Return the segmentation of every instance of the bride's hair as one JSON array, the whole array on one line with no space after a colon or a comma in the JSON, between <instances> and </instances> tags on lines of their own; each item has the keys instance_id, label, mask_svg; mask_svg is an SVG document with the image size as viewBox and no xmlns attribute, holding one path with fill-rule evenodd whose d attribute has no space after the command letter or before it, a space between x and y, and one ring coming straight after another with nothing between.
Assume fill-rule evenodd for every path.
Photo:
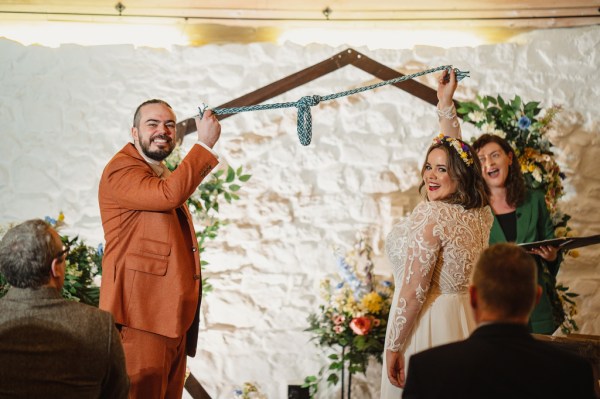
<instances>
[{"instance_id":1,"label":"bride's hair","mask_svg":"<svg viewBox=\"0 0 600 399\"><path fill-rule=\"evenodd\" d=\"M464 161L459 152L447 145L445 141L441 141L435 143L430 146L426 154L425 161L421 169L421 177L423 177L429 154L435 149L440 148L446 153L448 165L448 173L451 179L457 183L456 191L440 201L452 204L457 204L462 205L465 209L478 208L483 207L489 204L489 189L483 179L480 162L477 157L472 156L472 164L469 165ZM473 151L469 145L461 141L462 147L466 147L468 152L473 155ZM423 195L423 188L426 182L422 181L419 187L419 192Z\"/></svg>"}]
</instances>

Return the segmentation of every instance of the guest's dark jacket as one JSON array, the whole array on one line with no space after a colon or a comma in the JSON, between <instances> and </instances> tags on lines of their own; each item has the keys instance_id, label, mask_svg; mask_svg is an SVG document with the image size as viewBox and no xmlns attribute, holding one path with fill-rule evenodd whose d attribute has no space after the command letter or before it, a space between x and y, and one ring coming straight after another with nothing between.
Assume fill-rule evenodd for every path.
<instances>
[{"instance_id":1,"label":"guest's dark jacket","mask_svg":"<svg viewBox=\"0 0 600 399\"><path fill-rule=\"evenodd\" d=\"M529 334L526 325L510 324L489 324L478 327L467 340L433 348L411 356L409 361L406 384L402 398L407 399L432 399L437 398L484 399L536 399L590 399L595 398L593 373L590 363L577 356L558 349L546 343L538 341Z\"/></svg>"},{"instance_id":2,"label":"guest's dark jacket","mask_svg":"<svg viewBox=\"0 0 600 399\"><path fill-rule=\"evenodd\" d=\"M47 287L36 289L21 289L12 287L0 301L0 398L41 398L80 399L97 398L124 399L128 396L129 382L125 368L125 360L120 338L112 317L109 313L87 305L63 299L55 288Z\"/></svg>"}]
</instances>

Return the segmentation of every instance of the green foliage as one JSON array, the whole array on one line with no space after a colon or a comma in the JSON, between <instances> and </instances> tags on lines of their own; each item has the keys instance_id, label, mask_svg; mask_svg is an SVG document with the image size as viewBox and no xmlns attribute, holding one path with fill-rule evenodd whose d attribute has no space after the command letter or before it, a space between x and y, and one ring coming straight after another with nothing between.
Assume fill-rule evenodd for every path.
<instances>
[{"instance_id":1,"label":"green foliage","mask_svg":"<svg viewBox=\"0 0 600 399\"><path fill-rule=\"evenodd\" d=\"M317 394L318 390L319 381L322 379L324 371L324 367L323 369L322 367L317 376L312 375L310 376L305 377L304 382L301 386L304 388L308 388L310 398L315 398L316 394Z\"/></svg>"},{"instance_id":2,"label":"green foliage","mask_svg":"<svg viewBox=\"0 0 600 399\"><path fill-rule=\"evenodd\" d=\"M9 287L9 285L1 273L0 275L0 298L2 298L6 293Z\"/></svg>"},{"instance_id":3,"label":"green foliage","mask_svg":"<svg viewBox=\"0 0 600 399\"><path fill-rule=\"evenodd\" d=\"M556 287L557 292L560 300L562 304L564 313L564 320L560 327L562 332L565 334L569 334L573 331L578 331L579 327L573 318L577 313L577 308L574 299L580 295L576 293L569 292L569 287L565 286L560 282Z\"/></svg>"},{"instance_id":4,"label":"green foliage","mask_svg":"<svg viewBox=\"0 0 600 399\"><path fill-rule=\"evenodd\" d=\"M214 240L217 236L220 228L226 225L227 221L221 218L219 214L219 205L223 199L228 203L241 199L237 193L241 188L242 183L246 182L251 178L251 174L246 174L241 166L235 169L228 165L226 170L221 169L211 174L205 181L201 183L197 189L187 201L188 207L197 224L201 227L197 228L196 235L200 254L204 253L206 240ZM182 160L181 148L177 147L175 151L165 160L167 167L173 172ZM202 287L203 293L211 292L213 288L208 279L203 278L202 283ZM201 257L201 266L203 270L209 263Z\"/></svg>"},{"instance_id":5,"label":"green foliage","mask_svg":"<svg viewBox=\"0 0 600 399\"><path fill-rule=\"evenodd\" d=\"M93 278L101 273L102 252L101 247L95 248L86 245L78 236L72 239L68 235L61 236L63 244L71 248L66 259L66 272L62 295L67 299L78 301L98 307L99 303L99 288L94 282Z\"/></svg>"}]
</instances>

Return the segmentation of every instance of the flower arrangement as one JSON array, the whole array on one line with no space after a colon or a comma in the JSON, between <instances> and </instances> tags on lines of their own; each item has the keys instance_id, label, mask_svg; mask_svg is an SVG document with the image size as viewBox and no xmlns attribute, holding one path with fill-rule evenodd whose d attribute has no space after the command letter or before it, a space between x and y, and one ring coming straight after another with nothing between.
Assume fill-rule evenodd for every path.
<instances>
[{"instance_id":1,"label":"flower arrangement","mask_svg":"<svg viewBox=\"0 0 600 399\"><path fill-rule=\"evenodd\" d=\"M461 158L464 163L468 166L471 166L474 162L468 146L464 144L461 140L447 136L441 133L432 140L433 144L439 144L448 143L454 148Z\"/></svg>"},{"instance_id":2,"label":"flower arrangement","mask_svg":"<svg viewBox=\"0 0 600 399\"><path fill-rule=\"evenodd\" d=\"M258 384L250 382L245 382L242 388L236 388L233 393L234 393L233 399L264 399L268 398L260 391Z\"/></svg>"},{"instance_id":3,"label":"flower arrangement","mask_svg":"<svg viewBox=\"0 0 600 399\"><path fill-rule=\"evenodd\" d=\"M560 211L558 201L564 194L564 189L562 181L565 177L556 161L551 150L552 144L545 135L552 127L552 123L556 116L561 111L561 106L553 106L547 109L539 108L539 102L530 102L524 103L518 95L508 102L499 95L495 97L489 96L477 96L476 102L460 102L457 111L465 120L474 124L481 132L500 136L510 143L518 159L528 187L534 189L541 189L545 191L545 199L555 230L556 237L572 236L576 234L567 224L571 216ZM555 318L562 321L561 330L566 333L579 329L573 318L576 313L576 305L573 299L579 294L568 292L568 288L559 283L556 287L558 294L555 305ZM578 250L567 251L567 255L578 257Z\"/></svg>"},{"instance_id":4,"label":"flower arrangement","mask_svg":"<svg viewBox=\"0 0 600 399\"><path fill-rule=\"evenodd\" d=\"M546 193L546 202L551 215L555 215L558 211L557 202L564 194L562 181L565 177L555 160L551 151L552 144L545 135L551 128L553 120L560 110L560 106L554 106L546 110L539 107L539 102L532 102L524 103L519 96L515 96L511 101L506 101L499 95L495 97L489 96L477 97L477 102L462 102L457 112L463 115L464 120L471 122L484 133L497 135L507 140L512 146L519 160L523 174L529 187L536 189L544 189ZM555 220L555 227L565 226L568 219L567 214L560 220Z\"/></svg>"},{"instance_id":5,"label":"flower arrangement","mask_svg":"<svg viewBox=\"0 0 600 399\"><path fill-rule=\"evenodd\" d=\"M328 278L321 282L320 291L323 302L319 307L319 312L308 315L308 320L310 327L305 330L312 333L317 345L334 351L328 357L330 361L327 371L323 367L317 376L307 376L303 387L308 387L312 398L317 393L319 383L326 372L328 373L327 380L330 385L335 385L341 381L342 389L341 394L344 398L345 373L347 368L348 374L348 397L350 397L352 375L359 372L365 373L370 357L382 362L386 328L394 287L390 280L382 280L373 275L372 249L359 234L353 247L344 256L336 250L338 270L341 280L333 284Z\"/></svg>"}]
</instances>

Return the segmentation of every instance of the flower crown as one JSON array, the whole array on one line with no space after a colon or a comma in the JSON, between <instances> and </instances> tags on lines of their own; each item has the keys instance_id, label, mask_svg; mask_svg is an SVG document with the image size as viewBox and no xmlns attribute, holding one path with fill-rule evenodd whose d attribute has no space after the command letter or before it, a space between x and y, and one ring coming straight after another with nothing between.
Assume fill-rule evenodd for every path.
<instances>
[{"instance_id":1,"label":"flower crown","mask_svg":"<svg viewBox=\"0 0 600 399\"><path fill-rule=\"evenodd\" d=\"M432 144L445 144L446 146L454 148L464 163L468 166L473 165L473 158L470 151L469 147L465 143L458 139L452 137L446 136L441 133L433 139Z\"/></svg>"}]
</instances>

